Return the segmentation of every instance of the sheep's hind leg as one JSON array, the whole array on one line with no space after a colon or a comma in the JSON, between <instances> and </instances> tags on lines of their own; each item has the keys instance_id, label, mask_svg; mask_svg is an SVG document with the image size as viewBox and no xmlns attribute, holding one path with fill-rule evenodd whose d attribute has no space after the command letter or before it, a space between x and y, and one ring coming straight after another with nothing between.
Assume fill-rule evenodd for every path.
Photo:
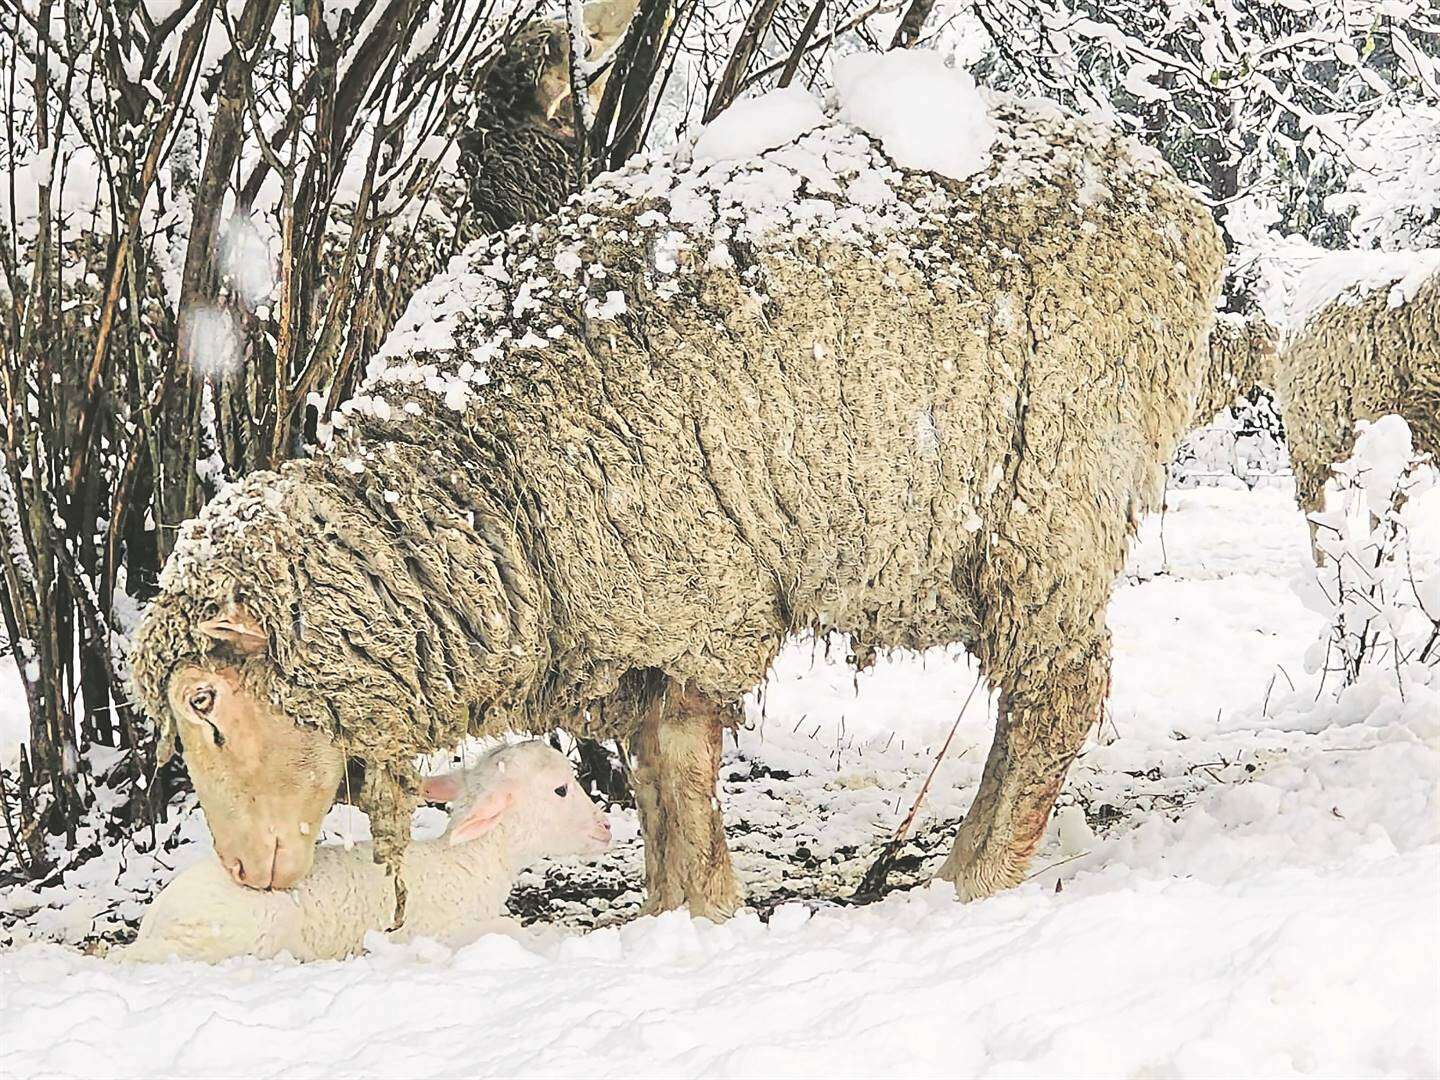
<instances>
[{"instance_id":1,"label":"sheep's hind leg","mask_svg":"<svg viewBox=\"0 0 1440 1080\"><path fill-rule=\"evenodd\" d=\"M1068 770L1091 726L1098 720L1108 685L1109 658L1108 635L1098 639L1082 657L1053 666L1035 659L1021 672L1000 675L1001 693L997 729L977 794L960 827L952 852L936 876L953 882L962 901L981 898L1021 883Z\"/></svg>"},{"instance_id":2,"label":"sheep's hind leg","mask_svg":"<svg viewBox=\"0 0 1440 1080\"><path fill-rule=\"evenodd\" d=\"M742 903L727 846L717 790L725 711L722 706L693 690L670 682L645 709L641 726L630 742L634 763L633 779L645 850L647 898L642 915L687 907L692 915L720 921L732 915Z\"/></svg>"}]
</instances>

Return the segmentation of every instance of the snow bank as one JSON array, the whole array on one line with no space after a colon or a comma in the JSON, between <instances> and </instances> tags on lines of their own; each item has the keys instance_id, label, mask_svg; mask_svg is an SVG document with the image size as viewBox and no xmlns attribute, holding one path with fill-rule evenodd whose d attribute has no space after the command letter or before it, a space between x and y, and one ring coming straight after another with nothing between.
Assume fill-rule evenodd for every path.
<instances>
[{"instance_id":1,"label":"snow bank","mask_svg":"<svg viewBox=\"0 0 1440 1080\"><path fill-rule=\"evenodd\" d=\"M793 141L827 121L818 101L804 87L792 85L757 96L736 101L702 129L693 149L693 161L700 162L750 158Z\"/></svg>"},{"instance_id":2,"label":"snow bank","mask_svg":"<svg viewBox=\"0 0 1440 1080\"><path fill-rule=\"evenodd\" d=\"M1134 893L1108 883L1058 896L1041 887L965 908L939 888L898 896L869 909L810 912L799 903L779 909L767 927L748 912L719 928L675 913L578 938L495 934L455 953L431 943L384 951L344 964L310 967L173 965L136 979L101 961L44 946L0 957L0 970L12 998L0 1031L6 1075L37 1072L58 1076L458 1076L1422 1076L1433 1072L1434 941L1412 933L1440 900L1433 864L1374 854L1346 872L1312 872L1229 885L1178 879Z\"/></svg>"},{"instance_id":3,"label":"snow bank","mask_svg":"<svg viewBox=\"0 0 1440 1080\"><path fill-rule=\"evenodd\" d=\"M985 102L968 72L946 66L939 53L923 50L895 50L885 53L860 53L840 58L834 64L834 79L841 118L879 139L887 154L901 167L932 171L962 181L986 167L998 132L988 116Z\"/></svg>"}]
</instances>

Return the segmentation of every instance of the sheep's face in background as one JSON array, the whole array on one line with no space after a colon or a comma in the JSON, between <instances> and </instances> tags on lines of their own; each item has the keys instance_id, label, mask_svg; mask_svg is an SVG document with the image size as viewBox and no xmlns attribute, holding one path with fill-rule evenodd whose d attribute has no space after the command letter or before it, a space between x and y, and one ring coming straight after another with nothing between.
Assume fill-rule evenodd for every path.
<instances>
[{"instance_id":1,"label":"sheep's face in background","mask_svg":"<svg viewBox=\"0 0 1440 1080\"><path fill-rule=\"evenodd\" d=\"M424 780L421 794L429 800L453 802L448 838L451 845L473 841L505 823L511 844L524 856L595 854L608 848L612 831L605 813L582 789L567 757L542 742L531 741L495 750L470 770Z\"/></svg>"},{"instance_id":2,"label":"sheep's face in background","mask_svg":"<svg viewBox=\"0 0 1440 1080\"><path fill-rule=\"evenodd\" d=\"M167 691L170 708L177 722L184 757L214 839L217 856L237 883L257 889L286 889L301 881L310 871L321 821L334 799L344 772L344 757L324 730L298 724L246 690L235 668L186 665L172 675Z\"/></svg>"},{"instance_id":3,"label":"sheep's face in background","mask_svg":"<svg viewBox=\"0 0 1440 1080\"><path fill-rule=\"evenodd\" d=\"M535 103L545 122L559 134L573 136L573 108L568 37L561 22L559 32L552 35L547 43L545 60L536 84ZM587 46L586 62L593 63L616 47L626 32L637 7L637 0L592 0L584 5L583 16ZM599 106L609 74L607 69L590 85L589 94L593 106Z\"/></svg>"}]
</instances>

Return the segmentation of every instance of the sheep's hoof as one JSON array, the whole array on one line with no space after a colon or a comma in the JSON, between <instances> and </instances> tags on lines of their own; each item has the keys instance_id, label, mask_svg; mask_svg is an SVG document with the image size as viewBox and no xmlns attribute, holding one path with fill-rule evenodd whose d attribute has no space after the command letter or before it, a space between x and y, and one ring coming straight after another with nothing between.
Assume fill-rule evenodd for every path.
<instances>
[{"instance_id":1,"label":"sheep's hoof","mask_svg":"<svg viewBox=\"0 0 1440 1080\"><path fill-rule=\"evenodd\" d=\"M959 899L966 902L985 898L1020 884L1024 879L1028 856L1019 854L1010 845L991 843L975 843L966 837L963 822L951 853L934 876L938 879L952 882Z\"/></svg>"},{"instance_id":2,"label":"sheep's hoof","mask_svg":"<svg viewBox=\"0 0 1440 1080\"><path fill-rule=\"evenodd\" d=\"M716 923L724 922L734 915L743 904L743 896L733 877L733 872L727 863L723 868L716 868L713 881L686 889L679 887L673 882L668 883L671 887L649 887L646 898L639 911L640 916L656 915L673 910L687 910L692 917L705 918Z\"/></svg>"},{"instance_id":3,"label":"sheep's hoof","mask_svg":"<svg viewBox=\"0 0 1440 1080\"><path fill-rule=\"evenodd\" d=\"M692 918L703 918L718 924L726 921L735 914L739 907L739 903L694 904L666 906L648 901L640 909L640 916L657 915L669 910L687 910Z\"/></svg>"}]
</instances>

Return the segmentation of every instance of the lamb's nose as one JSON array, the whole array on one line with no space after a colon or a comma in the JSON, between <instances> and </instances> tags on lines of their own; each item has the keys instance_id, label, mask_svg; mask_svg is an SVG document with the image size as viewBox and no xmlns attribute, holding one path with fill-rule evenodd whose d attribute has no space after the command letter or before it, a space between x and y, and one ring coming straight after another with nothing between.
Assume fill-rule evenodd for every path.
<instances>
[{"instance_id":1,"label":"lamb's nose","mask_svg":"<svg viewBox=\"0 0 1440 1080\"><path fill-rule=\"evenodd\" d=\"M224 863L226 869L233 881L241 885L245 885L245 872L243 862L239 859Z\"/></svg>"}]
</instances>

